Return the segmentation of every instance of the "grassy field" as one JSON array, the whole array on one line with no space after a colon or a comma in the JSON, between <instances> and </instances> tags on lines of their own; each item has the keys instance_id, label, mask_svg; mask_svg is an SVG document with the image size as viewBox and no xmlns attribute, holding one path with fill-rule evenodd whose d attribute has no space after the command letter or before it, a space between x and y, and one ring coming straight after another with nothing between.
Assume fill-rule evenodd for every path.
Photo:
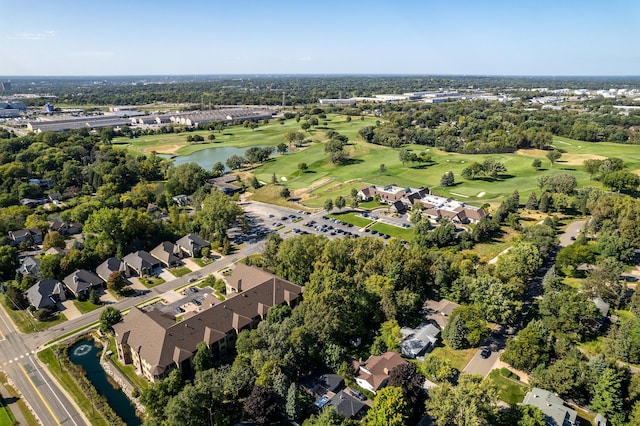
<instances>
[{"instance_id":1,"label":"grassy field","mask_svg":"<svg viewBox=\"0 0 640 426\"><path fill-rule=\"evenodd\" d=\"M73 300L73 303L78 310L83 314L90 312L97 309L101 307L101 305L96 305L92 303L89 301L85 301Z\"/></svg>"},{"instance_id":2,"label":"grassy field","mask_svg":"<svg viewBox=\"0 0 640 426\"><path fill-rule=\"evenodd\" d=\"M16 424L16 420L8 406L6 406L1 400L0 402L0 426L12 426Z\"/></svg>"},{"instance_id":3,"label":"grassy field","mask_svg":"<svg viewBox=\"0 0 640 426\"><path fill-rule=\"evenodd\" d=\"M54 352L55 348L52 347L38 352L37 356L47 366L49 370L56 379L74 399L80 408L87 417L92 425L109 425L103 417L98 414L98 411L92 408L92 404L88 397L84 394L71 375L66 370L62 368L58 361Z\"/></svg>"},{"instance_id":4,"label":"grassy field","mask_svg":"<svg viewBox=\"0 0 640 426\"><path fill-rule=\"evenodd\" d=\"M40 424L28 407L24 400L18 393L13 386L14 385L9 384L7 378L5 374L0 372L0 381L8 392L10 395L3 395L14 399L17 407L29 426L37 426ZM14 421L14 422L5 424L12 425L16 425L15 420L13 417L13 413L11 413L11 417ZM11 412L8 407L4 407L2 408ZM5 421L7 417L3 415L3 421ZM0 423L0 424L4 425L5 423Z\"/></svg>"},{"instance_id":5,"label":"grassy field","mask_svg":"<svg viewBox=\"0 0 640 426\"><path fill-rule=\"evenodd\" d=\"M187 267L177 267L175 268L171 268L170 267L169 272L176 277L181 277L191 272L191 270Z\"/></svg>"},{"instance_id":6,"label":"grassy field","mask_svg":"<svg viewBox=\"0 0 640 426\"><path fill-rule=\"evenodd\" d=\"M341 213L333 213L326 216L337 219L361 228L363 228L372 223L373 221L365 218L353 212L345 212Z\"/></svg>"},{"instance_id":7,"label":"grassy field","mask_svg":"<svg viewBox=\"0 0 640 426\"><path fill-rule=\"evenodd\" d=\"M64 314L60 314L48 321L37 321L30 313L25 310L13 310L8 307L5 295L0 295L0 301L5 309L6 312L20 332L27 334L42 331L66 321Z\"/></svg>"},{"instance_id":8,"label":"grassy field","mask_svg":"<svg viewBox=\"0 0 640 426\"><path fill-rule=\"evenodd\" d=\"M465 349L459 350L455 350L443 343L442 342L442 346L439 346L433 349L432 353L438 356L443 359L450 361L453 367L461 371L473 356L477 350L476 348Z\"/></svg>"},{"instance_id":9,"label":"grassy field","mask_svg":"<svg viewBox=\"0 0 640 426\"><path fill-rule=\"evenodd\" d=\"M530 192L538 189L537 183L540 176L567 173L575 176L581 186L601 186L600 182L592 181L582 166L585 159L613 157L622 158L630 171L640 172L640 151L636 146L610 143L590 143L555 136L552 144L564 154L553 166L545 157L546 151L531 149L509 154L480 154L476 155L449 153L430 147L415 145L401 147L417 153L428 151L433 161L427 164L401 164L398 155L399 150L363 142L358 133L359 128L376 123L374 116L347 122L344 115L328 114L325 129L312 129L304 133L307 140L313 142L306 147L271 159L253 171L261 182L270 182L273 174L310 208L322 207L325 199L350 195L351 189L370 184L384 185L394 183L402 186L429 187L437 194L480 205L486 202L500 202L517 187L523 199ZM174 155L185 155L208 148L227 147L274 146L284 141L284 133L291 130L300 131L300 124L291 119L283 125L273 121L254 130L238 126L229 127L221 133L215 132L216 141L193 144L185 142L188 135L200 134L206 138L210 131L203 131L143 136L136 139L117 138L112 142L136 154L156 152ZM348 165L337 166L330 163L322 142L327 141L326 132L329 128L349 137L350 142L346 149L352 159ZM499 179L486 179L466 180L461 177L462 170L474 161L481 162L488 159L504 162L508 172ZM252 195L254 199L284 205L285 201L278 194L279 190L270 191L264 188ZM440 178L448 171L454 172L456 184L449 187L440 187ZM538 171L532 167L532 161L538 158L542 160L542 168ZM308 170L301 172L297 164L307 163ZM380 164L385 164L385 172L380 171Z\"/></svg>"},{"instance_id":10,"label":"grassy field","mask_svg":"<svg viewBox=\"0 0 640 426\"><path fill-rule=\"evenodd\" d=\"M528 387L514 379L505 376L500 368L491 371L487 379L493 382L497 386L499 393L499 399L509 404L514 404L521 403L528 390Z\"/></svg>"},{"instance_id":11,"label":"grassy field","mask_svg":"<svg viewBox=\"0 0 640 426\"><path fill-rule=\"evenodd\" d=\"M158 277L151 276L153 277L149 277L139 278L140 281L145 287L150 288L154 287L161 284L165 283L165 279Z\"/></svg>"},{"instance_id":12,"label":"grassy field","mask_svg":"<svg viewBox=\"0 0 640 426\"><path fill-rule=\"evenodd\" d=\"M403 228L391 225L384 223L378 222L371 226L370 229L385 234L389 235L394 238L410 241L413 239L415 232L415 228L412 227L408 228Z\"/></svg>"}]
</instances>

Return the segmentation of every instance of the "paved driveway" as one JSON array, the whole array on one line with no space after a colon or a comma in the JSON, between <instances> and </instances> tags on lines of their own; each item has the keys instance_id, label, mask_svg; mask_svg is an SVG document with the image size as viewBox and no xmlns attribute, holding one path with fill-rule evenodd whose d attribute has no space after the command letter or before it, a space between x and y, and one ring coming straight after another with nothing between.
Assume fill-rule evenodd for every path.
<instances>
[{"instance_id":1,"label":"paved driveway","mask_svg":"<svg viewBox=\"0 0 640 426\"><path fill-rule=\"evenodd\" d=\"M79 317L83 314L78 310L74 304L72 299L68 299L60 304L65 308L62 312L68 320L71 320Z\"/></svg>"},{"instance_id":2,"label":"paved driveway","mask_svg":"<svg viewBox=\"0 0 640 426\"><path fill-rule=\"evenodd\" d=\"M183 258L182 261L186 267L190 269L192 271L196 271L201 269L201 268L193 259L189 258Z\"/></svg>"}]
</instances>

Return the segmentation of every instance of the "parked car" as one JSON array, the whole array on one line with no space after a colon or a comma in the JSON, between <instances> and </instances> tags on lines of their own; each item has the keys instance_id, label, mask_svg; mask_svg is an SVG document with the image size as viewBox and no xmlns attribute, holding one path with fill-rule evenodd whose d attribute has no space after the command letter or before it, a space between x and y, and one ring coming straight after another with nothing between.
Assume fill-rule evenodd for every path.
<instances>
[{"instance_id":1,"label":"parked car","mask_svg":"<svg viewBox=\"0 0 640 426\"><path fill-rule=\"evenodd\" d=\"M484 359L486 359L490 357L491 355L491 350L487 348L483 348L481 351L480 356Z\"/></svg>"}]
</instances>

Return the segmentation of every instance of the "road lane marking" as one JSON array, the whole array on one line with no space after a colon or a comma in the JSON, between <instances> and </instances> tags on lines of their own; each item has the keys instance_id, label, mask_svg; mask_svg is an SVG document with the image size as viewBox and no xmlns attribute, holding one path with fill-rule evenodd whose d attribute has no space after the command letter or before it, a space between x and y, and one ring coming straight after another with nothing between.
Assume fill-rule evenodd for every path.
<instances>
[{"instance_id":1,"label":"road lane marking","mask_svg":"<svg viewBox=\"0 0 640 426\"><path fill-rule=\"evenodd\" d=\"M20 368L31 384L33 388L36 392L48 410L55 421L57 425L61 426L61 424L57 418L49 405L46 401L43 396L37 388L35 384L31 378L22 364L18 364Z\"/></svg>"},{"instance_id":2,"label":"road lane marking","mask_svg":"<svg viewBox=\"0 0 640 426\"><path fill-rule=\"evenodd\" d=\"M57 393L53 389L45 377L40 370L32 357L28 357L34 367L44 382L50 390L58 402L62 407L66 413L68 417L73 423L75 426L79 426L77 422L74 419L71 414L68 410L66 405L62 403ZM73 405L73 401L72 402Z\"/></svg>"}]
</instances>

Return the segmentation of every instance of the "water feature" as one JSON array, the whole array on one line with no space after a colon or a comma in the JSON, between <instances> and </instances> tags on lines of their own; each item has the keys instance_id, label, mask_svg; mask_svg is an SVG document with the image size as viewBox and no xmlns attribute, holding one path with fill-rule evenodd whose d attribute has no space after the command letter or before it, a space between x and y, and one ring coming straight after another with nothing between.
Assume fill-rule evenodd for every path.
<instances>
[{"instance_id":1,"label":"water feature","mask_svg":"<svg viewBox=\"0 0 640 426\"><path fill-rule=\"evenodd\" d=\"M225 147L209 148L194 152L188 155L173 157L173 164L176 166L190 162L194 162L198 164L206 170L210 171L216 162L226 163L227 159L234 155L243 156L248 147L241 148L225 146Z\"/></svg>"},{"instance_id":2,"label":"water feature","mask_svg":"<svg viewBox=\"0 0 640 426\"><path fill-rule=\"evenodd\" d=\"M93 340L86 339L80 341L72 346L69 350L69 358L75 364L83 367L86 372L88 378L99 393L105 396L109 404L114 410L124 421L127 425L134 426L140 425L141 421L135 414L135 409L126 395L119 389L115 389L108 380L105 372L101 365L99 360L101 349L96 346Z\"/></svg>"}]
</instances>

